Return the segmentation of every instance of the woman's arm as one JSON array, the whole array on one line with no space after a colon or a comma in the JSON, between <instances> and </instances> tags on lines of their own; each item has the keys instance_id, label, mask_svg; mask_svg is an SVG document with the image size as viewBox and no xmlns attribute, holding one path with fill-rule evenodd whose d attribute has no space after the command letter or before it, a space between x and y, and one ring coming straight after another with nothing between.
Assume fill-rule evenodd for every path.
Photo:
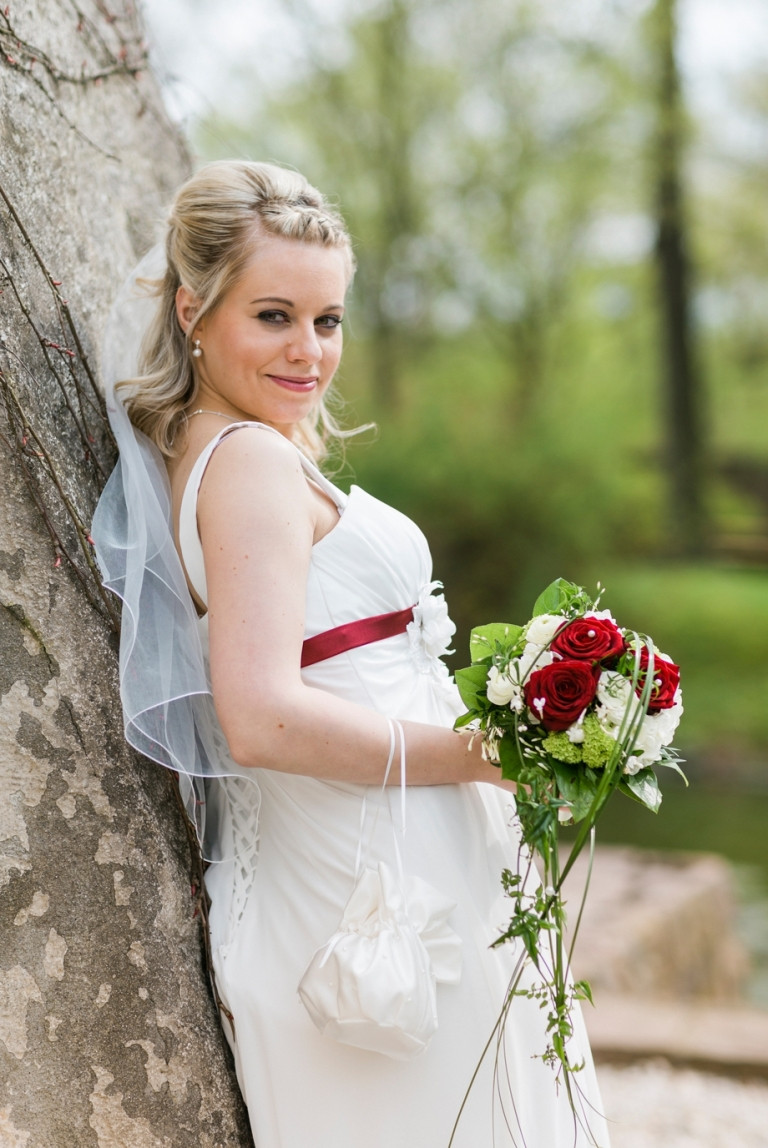
<instances>
[{"instance_id":1,"label":"woman's arm","mask_svg":"<svg viewBox=\"0 0 768 1148\"><path fill-rule=\"evenodd\" d=\"M309 563L321 503L305 478L294 449L279 437L254 428L229 435L215 451L205 473L198 502L198 517L207 577L212 688L217 712L235 760L245 766L259 766L323 778L376 784L381 782L390 745L387 719L374 711L304 684L299 671L304 631L304 610ZM482 760L478 738L422 723L405 722L409 784L436 784L475 780L500 782L500 770Z\"/></svg>"}]
</instances>

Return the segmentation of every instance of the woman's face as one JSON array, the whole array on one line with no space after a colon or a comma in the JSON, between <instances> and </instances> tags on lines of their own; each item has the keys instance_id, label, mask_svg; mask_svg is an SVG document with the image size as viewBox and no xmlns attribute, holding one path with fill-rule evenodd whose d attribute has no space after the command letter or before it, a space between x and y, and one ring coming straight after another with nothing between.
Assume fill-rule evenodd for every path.
<instances>
[{"instance_id":1,"label":"woman's face","mask_svg":"<svg viewBox=\"0 0 768 1148\"><path fill-rule=\"evenodd\" d=\"M253 419L269 424L290 438L295 425L314 409L331 382L341 357L343 307L347 284L347 262L344 250L273 236L261 236L256 253L239 281L231 288L214 311L202 319L193 332L203 353L194 362L200 385L194 405L245 419ZM195 301L183 286L176 297L179 319L186 330Z\"/></svg>"}]
</instances>

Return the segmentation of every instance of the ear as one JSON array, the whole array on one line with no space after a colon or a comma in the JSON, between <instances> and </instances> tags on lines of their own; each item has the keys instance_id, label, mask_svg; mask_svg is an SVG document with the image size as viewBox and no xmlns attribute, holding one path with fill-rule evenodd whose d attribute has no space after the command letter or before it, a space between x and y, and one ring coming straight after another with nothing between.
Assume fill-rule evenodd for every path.
<instances>
[{"instance_id":1,"label":"ear","mask_svg":"<svg viewBox=\"0 0 768 1148\"><path fill-rule=\"evenodd\" d=\"M185 334L189 334L191 326L200 308L200 300L197 299L188 288L182 285L178 289L176 295L176 312L179 324Z\"/></svg>"}]
</instances>

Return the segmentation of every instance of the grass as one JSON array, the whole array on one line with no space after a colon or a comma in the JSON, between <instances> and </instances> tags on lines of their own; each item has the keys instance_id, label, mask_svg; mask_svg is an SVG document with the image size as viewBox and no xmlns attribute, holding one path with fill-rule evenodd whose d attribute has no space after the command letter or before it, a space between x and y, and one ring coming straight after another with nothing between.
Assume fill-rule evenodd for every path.
<instances>
[{"instance_id":1,"label":"grass","mask_svg":"<svg viewBox=\"0 0 768 1148\"><path fill-rule=\"evenodd\" d=\"M704 565L661 565L640 564L629 567L616 566L601 572L607 588L605 603L622 624L651 634L658 646L681 666L686 713L681 724L679 741L684 750L711 758L721 754L724 767L740 756L763 764L768 788L768 582L768 572Z\"/></svg>"},{"instance_id":2,"label":"grass","mask_svg":"<svg viewBox=\"0 0 768 1148\"><path fill-rule=\"evenodd\" d=\"M666 549L668 491L659 462L661 408L653 326L643 307L619 323L598 322L591 310L591 282L584 283L583 303L562 328L540 393L526 420L516 418L510 400L521 380L478 329L422 348L402 365L400 410L382 418L364 381L368 373L364 345L351 346L343 389L350 393L360 418L380 418L380 434L375 445L350 445L350 462L361 484L415 518L428 537L435 559L435 576L444 580L452 613L458 624L456 666L466 662L466 639L470 626L493 620L524 621L537 592L560 575L592 588L599 578L607 588L605 602L622 624L651 634L661 649L681 665L686 709L680 731L680 747L686 755L750 773L753 783L768 761L768 572L713 563L675 564L652 558ZM768 389L756 375L743 373L715 341L706 346L715 453L753 454L768 414ZM708 491L718 530L758 528L758 507L714 480ZM639 299L642 284L630 284Z\"/></svg>"}]
</instances>

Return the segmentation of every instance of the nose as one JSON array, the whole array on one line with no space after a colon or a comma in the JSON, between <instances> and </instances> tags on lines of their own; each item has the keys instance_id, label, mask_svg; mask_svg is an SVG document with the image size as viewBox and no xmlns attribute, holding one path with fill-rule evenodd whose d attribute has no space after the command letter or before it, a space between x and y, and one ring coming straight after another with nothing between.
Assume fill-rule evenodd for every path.
<instances>
[{"instance_id":1,"label":"nose","mask_svg":"<svg viewBox=\"0 0 768 1148\"><path fill-rule=\"evenodd\" d=\"M313 363L319 360L322 356L321 346L314 323L293 326L286 351L288 361Z\"/></svg>"}]
</instances>

